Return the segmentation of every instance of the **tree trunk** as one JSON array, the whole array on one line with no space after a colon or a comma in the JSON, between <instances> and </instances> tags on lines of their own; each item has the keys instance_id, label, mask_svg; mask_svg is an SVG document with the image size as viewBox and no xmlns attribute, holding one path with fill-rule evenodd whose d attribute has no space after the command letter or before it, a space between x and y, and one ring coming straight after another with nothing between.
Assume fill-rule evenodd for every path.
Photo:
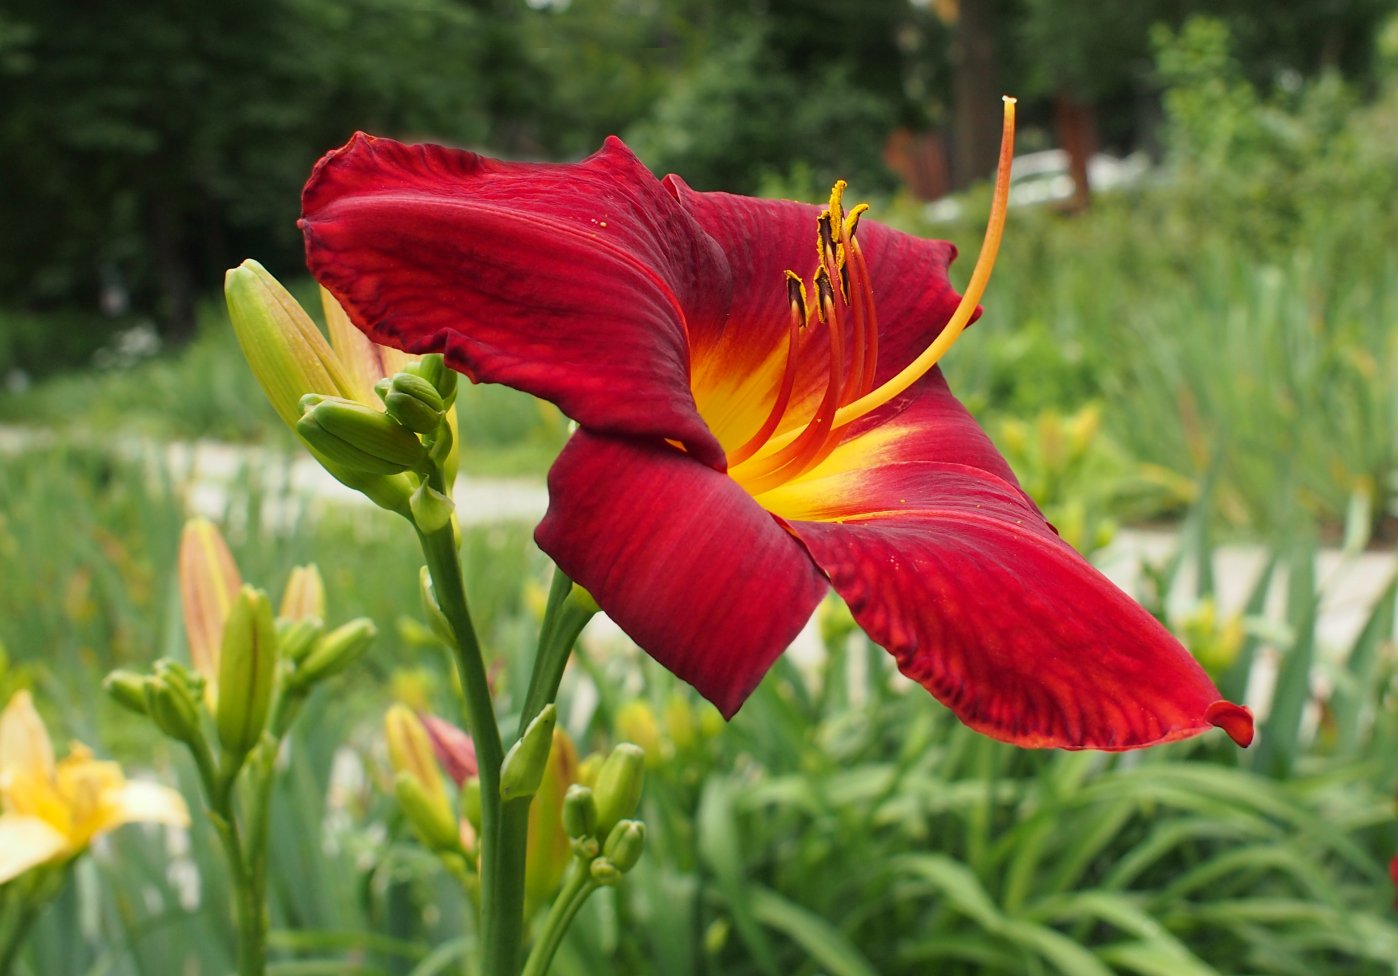
<instances>
[{"instance_id":1,"label":"tree trunk","mask_svg":"<svg viewBox=\"0 0 1398 976\"><path fill-rule=\"evenodd\" d=\"M962 188L993 173L996 165L1001 127L1000 95L995 60L994 5L992 0L960 0L953 42L955 131L953 140L952 181L954 188Z\"/></svg>"}]
</instances>

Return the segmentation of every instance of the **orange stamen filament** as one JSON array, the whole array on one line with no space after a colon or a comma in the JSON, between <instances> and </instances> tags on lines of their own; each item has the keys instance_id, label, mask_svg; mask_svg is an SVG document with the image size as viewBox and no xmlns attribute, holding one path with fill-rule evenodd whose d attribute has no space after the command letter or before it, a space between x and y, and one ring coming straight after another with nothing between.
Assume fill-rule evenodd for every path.
<instances>
[{"instance_id":1,"label":"orange stamen filament","mask_svg":"<svg viewBox=\"0 0 1398 976\"><path fill-rule=\"evenodd\" d=\"M825 456L822 452L833 440L829 435L831 423L838 407L843 377L844 324L830 287L819 287L818 296L829 337L829 377L825 394L815 414L795 440L773 454L750 462L747 470L733 476L739 479L748 491L754 495L783 483L803 472Z\"/></svg>"},{"instance_id":2,"label":"orange stamen filament","mask_svg":"<svg viewBox=\"0 0 1398 976\"><path fill-rule=\"evenodd\" d=\"M983 245L969 283L960 303L947 324L932 343L910 364L881 386L839 409L833 425L835 429L845 426L897 397L928 372L951 347L969 322L989 280L1001 240L1006 216L1014 139L1015 99L1006 95L1004 99L1004 118L996 181L990 216Z\"/></svg>"},{"instance_id":3,"label":"orange stamen filament","mask_svg":"<svg viewBox=\"0 0 1398 976\"><path fill-rule=\"evenodd\" d=\"M866 261L858 241L851 238L849 256L852 262L851 283L857 282L860 289L860 307L865 323L863 348L864 358L855 395L862 396L872 389L876 372L878 352L878 325L872 285Z\"/></svg>"},{"instance_id":4,"label":"orange stamen filament","mask_svg":"<svg viewBox=\"0 0 1398 976\"><path fill-rule=\"evenodd\" d=\"M735 451L728 454L728 464L730 468L740 464L754 455L769 439L777 427L786 411L794 385L798 353L799 332L806 326L805 304L798 292L793 292L789 306L790 310L787 357L781 385L773 405L764 423L754 435Z\"/></svg>"}]
</instances>

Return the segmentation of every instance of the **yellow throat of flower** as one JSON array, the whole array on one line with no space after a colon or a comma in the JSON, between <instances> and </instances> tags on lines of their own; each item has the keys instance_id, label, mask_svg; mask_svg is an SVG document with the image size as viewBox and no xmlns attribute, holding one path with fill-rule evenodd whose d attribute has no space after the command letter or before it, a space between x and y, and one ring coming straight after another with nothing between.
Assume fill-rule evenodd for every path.
<instances>
[{"instance_id":1,"label":"yellow throat of flower","mask_svg":"<svg viewBox=\"0 0 1398 976\"><path fill-rule=\"evenodd\" d=\"M950 320L928 347L901 371L875 388L874 381L878 355L878 324L868 266L856 237L859 220L868 207L862 203L846 214L843 206L844 180L834 184L828 207L818 216L817 265L812 279L816 293L812 302L803 279L793 271L786 271L789 313L786 364L777 394L765 421L747 441L728 453L729 474L752 495L758 495L801 476L820 464L838 446L840 429L895 399L933 368L966 328L983 294L996 258L1006 218L1014 137L1016 99L1005 96L1002 135L994 193L984 241L968 286ZM829 343L829 374L824 395L806 424L777 433L795 385L797 350L802 331L824 325Z\"/></svg>"}]
</instances>

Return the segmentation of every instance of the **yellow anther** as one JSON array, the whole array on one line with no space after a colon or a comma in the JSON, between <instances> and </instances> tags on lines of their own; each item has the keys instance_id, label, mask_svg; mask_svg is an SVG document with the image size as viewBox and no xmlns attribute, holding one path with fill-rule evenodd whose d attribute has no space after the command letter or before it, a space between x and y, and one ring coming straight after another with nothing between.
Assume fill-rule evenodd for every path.
<instances>
[{"instance_id":1,"label":"yellow anther","mask_svg":"<svg viewBox=\"0 0 1398 976\"><path fill-rule=\"evenodd\" d=\"M805 329L807 316L807 296L806 287L803 279L793 271L787 270L785 274L787 282L789 303L792 308L793 315L797 317L801 329Z\"/></svg>"},{"instance_id":2,"label":"yellow anther","mask_svg":"<svg viewBox=\"0 0 1398 976\"><path fill-rule=\"evenodd\" d=\"M853 240L861 216L870 209L868 203L861 203L851 210L845 219L844 234L844 239L848 241Z\"/></svg>"},{"instance_id":3,"label":"yellow anther","mask_svg":"<svg viewBox=\"0 0 1398 976\"><path fill-rule=\"evenodd\" d=\"M833 185L830 197L828 212L832 223L836 229L837 239L842 241L844 237L844 212L842 203L843 193L847 186L846 180L836 180Z\"/></svg>"}]
</instances>

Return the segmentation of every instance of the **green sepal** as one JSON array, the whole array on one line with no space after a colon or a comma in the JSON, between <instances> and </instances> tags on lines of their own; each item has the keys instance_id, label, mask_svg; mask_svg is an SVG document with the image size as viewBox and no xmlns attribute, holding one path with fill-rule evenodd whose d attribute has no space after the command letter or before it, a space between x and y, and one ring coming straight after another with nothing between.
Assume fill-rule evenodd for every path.
<instances>
[{"instance_id":1,"label":"green sepal","mask_svg":"<svg viewBox=\"0 0 1398 976\"><path fill-rule=\"evenodd\" d=\"M553 733L557 719L556 706L549 702L528 725L523 735L509 749L502 763L500 778L500 796L506 801L534 795L538 790L544 774L553 740Z\"/></svg>"},{"instance_id":2,"label":"green sepal","mask_svg":"<svg viewBox=\"0 0 1398 976\"><path fill-rule=\"evenodd\" d=\"M448 496L432 487L424 480L410 497L409 503L414 523L424 533L436 532L450 523L455 507L454 501Z\"/></svg>"},{"instance_id":3,"label":"green sepal","mask_svg":"<svg viewBox=\"0 0 1398 976\"><path fill-rule=\"evenodd\" d=\"M424 564L419 571L420 594L423 609L432 633L449 648L455 644L455 636L450 624L436 599L429 569Z\"/></svg>"}]
</instances>

